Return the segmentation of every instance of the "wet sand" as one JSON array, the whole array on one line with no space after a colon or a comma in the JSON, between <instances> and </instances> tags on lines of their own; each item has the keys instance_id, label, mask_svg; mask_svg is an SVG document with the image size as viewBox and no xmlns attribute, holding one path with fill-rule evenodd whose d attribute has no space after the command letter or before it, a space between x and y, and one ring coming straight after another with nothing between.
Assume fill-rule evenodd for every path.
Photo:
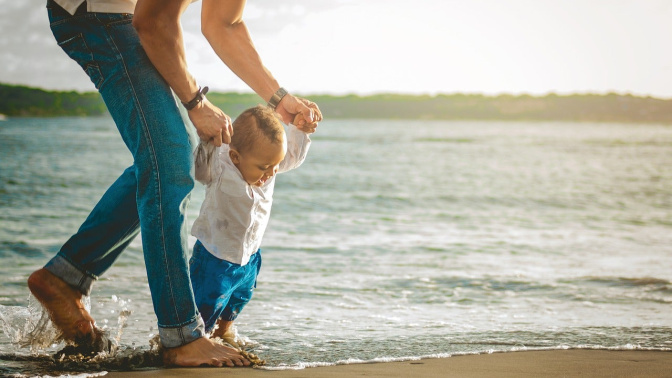
<instances>
[{"instance_id":1,"label":"wet sand","mask_svg":"<svg viewBox=\"0 0 672 378\"><path fill-rule=\"evenodd\" d=\"M250 368L177 368L130 372L111 372L105 377L112 378L158 377L197 377L201 378L218 377L275 378L300 378L305 377L316 378L361 377L374 378L381 377L433 377L490 378L494 377L511 378L540 377L555 378L588 377L592 378L609 377L640 377L655 378L672 377L672 352L648 351L567 350L554 350L552 351L533 351L457 356L446 358L399 362L356 364L309 368L298 370L273 371Z\"/></svg>"}]
</instances>

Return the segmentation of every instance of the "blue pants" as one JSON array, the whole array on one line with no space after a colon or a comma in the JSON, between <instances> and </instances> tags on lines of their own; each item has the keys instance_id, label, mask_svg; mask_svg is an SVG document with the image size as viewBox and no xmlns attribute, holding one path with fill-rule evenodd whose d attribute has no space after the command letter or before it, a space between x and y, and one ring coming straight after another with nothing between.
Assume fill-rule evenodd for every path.
<instances>
[{"instance_id":1,"label":"blue pants","mask_svg":"<svg viewBox=\"0 0 672 378\"><path fill-rule=\"evenodd\" d=\"M192 256L190 260L190 271L192 284L198 308L205 323L206 331L211 332L218 319L233 321L251 299L255 288L258 274L261 268L262 260L260 250L252 255L248 264L242 266L213 256L198 240L194 246Z\"/></svg>"},{"instance_id":2,"label":"blue pants","mask_svg":"<svg viewBox=\"0 0 672 378\"><path fill-rule=\"evenodd\" d=\"M82 67L97 88L114 120L124 142L132 154L134 161L108 189L75 235L70 238L45 268L86 295L90 293L93 282L109 268L137 234L141 231L148 280L162 344L166 347L176 347L190 342L204 335L204 325L197 309L191 288L188 267L186 213L190 193L193 188L191 145L188 133L170 88L149 60L132 25L132 14L87 13L83 4L73 17L54 2L49 0L47 6L51 29L60 47ZM105 153L105 145L99 146L101 155Z\"/></svg>"}]
</instances>

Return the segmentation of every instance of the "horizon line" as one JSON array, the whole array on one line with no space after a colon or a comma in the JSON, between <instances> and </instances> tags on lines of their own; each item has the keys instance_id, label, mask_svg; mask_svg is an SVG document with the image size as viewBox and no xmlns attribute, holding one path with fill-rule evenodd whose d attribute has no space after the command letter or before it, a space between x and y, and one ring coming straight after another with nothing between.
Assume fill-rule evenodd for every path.
<instances>
[{"instance_id":1,"label":"horizon line","mask_svg":"<svg viewBox=\"0 0 672 378\"><path fill-rule=\"evenodd\" d=\"M324 92L320 91L308 92L296 91L298 92L289 92L301 96L321 96L344 97L354 96L365 97L385 95L393 95L423 97L453 96L458 95L490 97L491 98L506 96L542 98L550 96L566 97L577 96L605 96L614 95L626 97L647 98L662 100L672 100L672 96L668 97L649 94L640 94L628 91L618 91L614 90L604 91L577 91L573 92L559 91L557 92L551 91L540 93L522 92L461 92L457 91L447 92L430 91L425 92L383 91L351 92ZM0 82L0 85L19 87L23 87L51 92L74 92L82 94L89 93L97 93L94 87L90 90L66 89L52 89L24 84ZM240 91L219 89L215 87L211 87L211 93L229 94L256 95L254 91Z\"/></svg>"}]
</instances>

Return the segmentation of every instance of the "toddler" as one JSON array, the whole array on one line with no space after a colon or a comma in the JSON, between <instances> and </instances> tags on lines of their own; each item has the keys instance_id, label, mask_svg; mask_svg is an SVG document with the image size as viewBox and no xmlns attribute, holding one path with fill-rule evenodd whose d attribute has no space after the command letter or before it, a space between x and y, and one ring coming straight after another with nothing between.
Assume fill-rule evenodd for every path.
<instances>
[{"instance_id":1,"label":"toddler","mask_svg":"<svg viewBox=\"0 0 672 378\"><path fill-rule=\"evenodd\" d=\"M202 141L195 151L195 178L206 186L206 195L191 232L197 238L190 261L190 275L197 306L206 326L206 331L237 346L231 338L231 326L242 309L251 299L262 261L259 247L270 216L276 174L296 168L304 161L310 145L310 139L307 133L290 124L285 132L284 126L269 107L257 106L244 111L233 123L233 133L230 144L217 147Z\"/></svg>"}]
</instances>

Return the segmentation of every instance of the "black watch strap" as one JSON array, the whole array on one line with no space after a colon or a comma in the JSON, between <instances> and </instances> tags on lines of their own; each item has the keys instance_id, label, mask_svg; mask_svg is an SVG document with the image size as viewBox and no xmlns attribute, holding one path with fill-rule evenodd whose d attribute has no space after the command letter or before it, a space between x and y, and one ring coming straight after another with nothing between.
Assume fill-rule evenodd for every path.
<instances>
[{"instance_id":1,"label":"black watch strap","mask_svg":"<svg viewBox=\"0 0 672 378\"><path fill-rule=\"evenodd\" d=\"M190 101L188 103L182 102L183 105L188 111L193 109L205 98L205 94L208 92L209 88L207 86L203 87L199 87L199 90L195 97Z\"/></svg>"}]
</instances>

